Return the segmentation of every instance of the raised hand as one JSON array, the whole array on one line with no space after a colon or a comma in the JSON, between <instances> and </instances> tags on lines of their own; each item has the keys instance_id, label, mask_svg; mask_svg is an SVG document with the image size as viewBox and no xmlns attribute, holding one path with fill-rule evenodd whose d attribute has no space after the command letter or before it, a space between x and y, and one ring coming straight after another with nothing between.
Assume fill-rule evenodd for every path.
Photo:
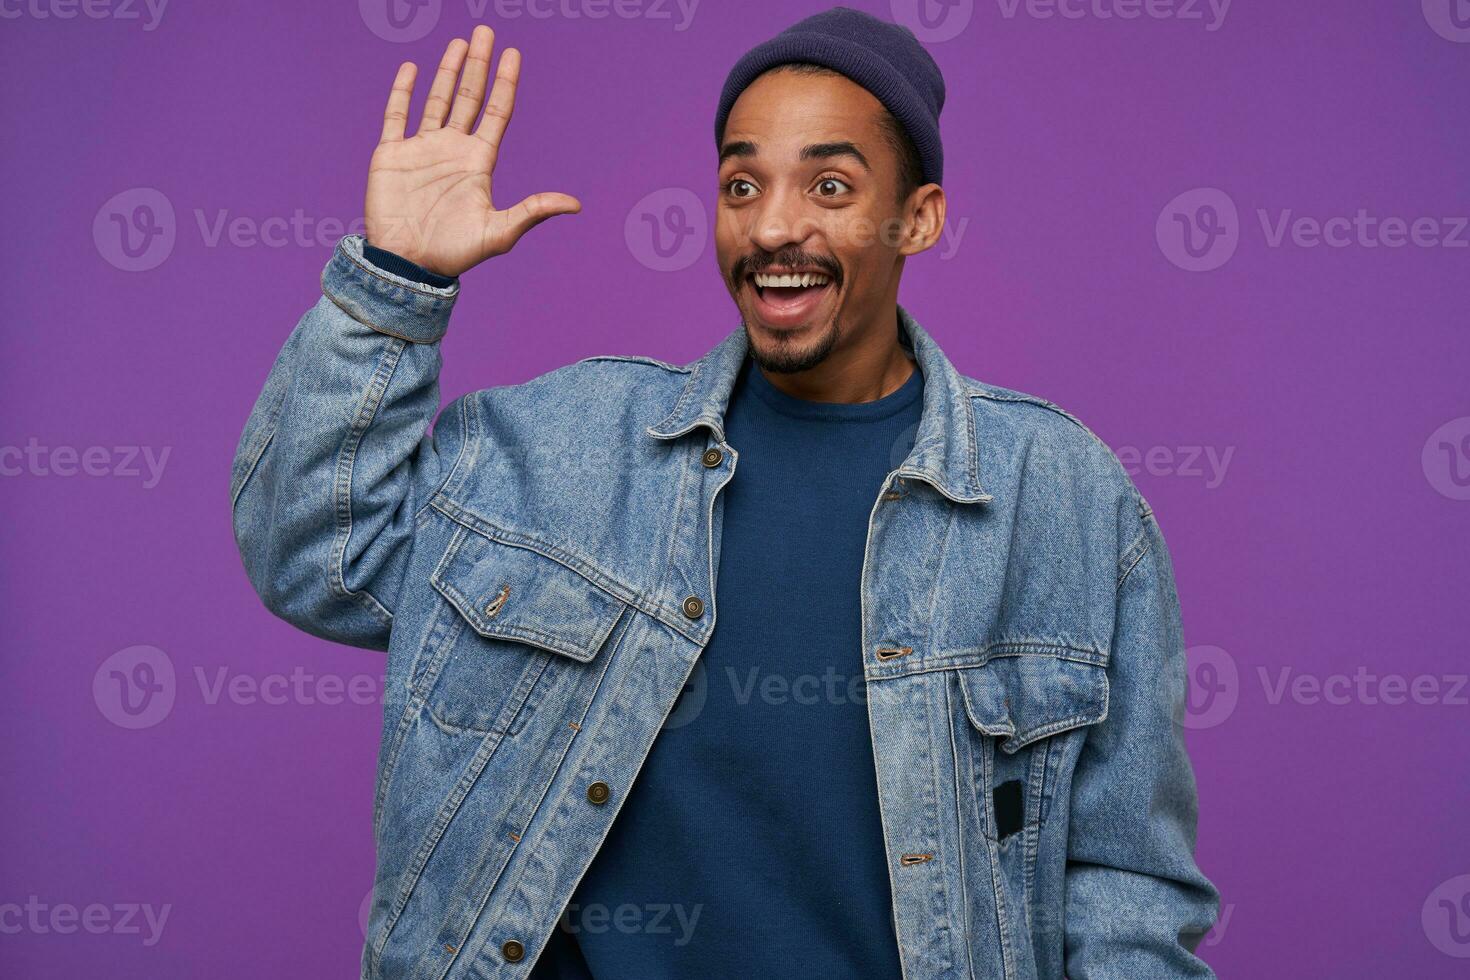
<instances>
[{"instance_id":1,"label":"raised hand","mask_svg":"<svg viewBox=\"0 0 1470 980\"><path fill-rule=\"evenodd\" d=\"M470 130L483 105L494 40L492 28L479 24L467 44L461 37L449 42L431 87L418 131L411 137L404 138L417 68L411 61L400 66L386 107L381 138L370 162L365 207L366 239L370 244L396 253L440 275L457 276L488 258L508 251L528 229L552 216L580 211L580 201L564 193L544 192L530 195L506 210L495 210L491 195L491 176L514 105L521 53L509 47L500 56L493 87L479 126Z\"/></svg>"}]
</instances>

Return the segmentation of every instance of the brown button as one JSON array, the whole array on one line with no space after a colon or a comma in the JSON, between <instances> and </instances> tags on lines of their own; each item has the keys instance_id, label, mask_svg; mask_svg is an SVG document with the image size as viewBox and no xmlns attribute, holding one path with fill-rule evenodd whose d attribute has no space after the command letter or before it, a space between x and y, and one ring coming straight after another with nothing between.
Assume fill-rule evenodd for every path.
<instances>
[{"instance_id":1,"label":"brown button","mask_svg":"<svg viewBox=\"0 0 1470 980\"><path fill-rule=\"evenodd\" d=\"M610 788L607 783L600 781L596 781L589 785L587 791L587 799L594 804L599 805L605 804L610 797Z\"/></svg>"},{"instance_id":2,"label":"brown button","mask_svg":"<svg viewBox=\"0 0 1470 980\"><path fill-rule=\"evenodd\" d=\"M702 460L704 466L712 468L718 466L721 462L723 458L723 454L721 450L711 447L704 452Z\"/></svg>"},{"instance_id":3,"label":"brown button","mask_svg":"<svg viewBox=\"0 0 1470 980\"><path fill-rule=\"evenodd\" d=\"M699 618L702 614L704 606L703 601L696 596L690 596L683 600L682 609L687 618L695 619Z\"/></svg>"},{"instance_id":4,"label":"brown button","mask_svg":"<svg viewBox=\"0 0 1470 980\"><path fill-rule=\"evenodd\" d=\"M525 950L521 942L511 939L503 943L501 949L503 957L509 962L518 962L523 958Z\"/></svg>"}]
</instances>

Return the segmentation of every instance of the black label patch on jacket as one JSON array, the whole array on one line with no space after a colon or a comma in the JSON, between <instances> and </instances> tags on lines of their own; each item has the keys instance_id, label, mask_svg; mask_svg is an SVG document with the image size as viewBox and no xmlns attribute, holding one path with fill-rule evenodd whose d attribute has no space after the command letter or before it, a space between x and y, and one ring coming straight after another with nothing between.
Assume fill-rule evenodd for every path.
<instances>
[{"instance_id":1,"label":"black label patch on jacket","mask_svg":"<svg viewBox=\"0 0 1470 980\"><path fill-rule=\"evenodd\" d=\"M993 802L998 839L1002 839L1021 829L1023 822L1024 805L1023 798L1023 783L1018 779L1012 779L993 788Z\"/></svg>"}]
</instances>

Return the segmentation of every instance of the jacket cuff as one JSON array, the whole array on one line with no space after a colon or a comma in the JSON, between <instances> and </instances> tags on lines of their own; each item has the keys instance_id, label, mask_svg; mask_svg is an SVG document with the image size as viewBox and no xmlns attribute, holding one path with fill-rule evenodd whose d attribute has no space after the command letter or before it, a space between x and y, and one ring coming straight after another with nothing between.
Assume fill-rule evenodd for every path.
<instances>
[{"instance_id":1,"label":"jacket cuff","mask_svg":"<svg viewBox=\"0 0 1470 980\"><path fill-rule=\"evenodd\" d=\"M411 342L428 344L438 342L446 331L449 317L459 292L458 278L443 286L418 281L376 264L364 254L365 238L360 235L348 235L340 239L321 277L322 292L351 317L378 332Z\"/></svg>"},{"instance_id":2,"label":"jacket cuff","mask_svg":"<svg viewBox=\"0 0 1470 980\"><path fill-rule=\"evenodd\" d=\"M455 277L444 276L433 272L391 251L379 248L363 241L363 253L366 260L381 269L410 280L441 288L446 288L455 283Z\"/></svg>"}]
</instances>

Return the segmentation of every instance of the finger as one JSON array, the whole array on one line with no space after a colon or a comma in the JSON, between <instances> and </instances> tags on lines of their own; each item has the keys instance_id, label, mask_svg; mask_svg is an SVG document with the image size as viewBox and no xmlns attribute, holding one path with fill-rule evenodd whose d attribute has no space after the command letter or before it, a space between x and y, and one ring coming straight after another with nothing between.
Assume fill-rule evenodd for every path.
<instances>
[{"instance_id":1,"label":"finger","mask_svg":"<svg viewBox=\"0 0 1470 980\"><path fill-rule=\"evenodd\" d=\"M520 67L520 52L514 48L506 48L499 58L496 76L484 114L474 134L497 150L513 111Z\"/></svg>"},{"instance_id":2,"label":"finger","mask_svg":"<svg viewBox=\"0 0 1470 980\"><path fill-rule=\"evenodd\" d=\"M462 77L454 99L448 126L468 134L483 103L494 37L493 30L485 25L478 25L472 34Z\"/></svg>"},{"instance_id":3,"label":"finger","mask_svg":"<svg viewBox=\"0 0 1470 980\"><path fill-rule=\"evenodd\" d=\"M550 218L561 214L576 213L581 209L580 202L572 196L560 193L542 192L524 198L507 212L508 232L512 244L534 226Z\"/></svg>"},{"instance_id":4,"label":"finger","mask_svg":"<svg viewBox=\"0 0 1470 980\"><path fill-rule=\"evenodd\" d=\"M406 62L401 64L396 75L385 110L380 142L398 141L404 138L412 92L416 75L416 65L412 62Z\"/></svg>"},{"instance_id":5,"label":"finger","mask_svg":"<svg viewBox=\"0 0 1470 980\"><path fill-rule=\"evenodd\" d=\"M454 38L447 46L433 81L419 128L419 132L441 128L450 108L452 95L469 46L462 38Z\"/></svg>"}]
</instances>

